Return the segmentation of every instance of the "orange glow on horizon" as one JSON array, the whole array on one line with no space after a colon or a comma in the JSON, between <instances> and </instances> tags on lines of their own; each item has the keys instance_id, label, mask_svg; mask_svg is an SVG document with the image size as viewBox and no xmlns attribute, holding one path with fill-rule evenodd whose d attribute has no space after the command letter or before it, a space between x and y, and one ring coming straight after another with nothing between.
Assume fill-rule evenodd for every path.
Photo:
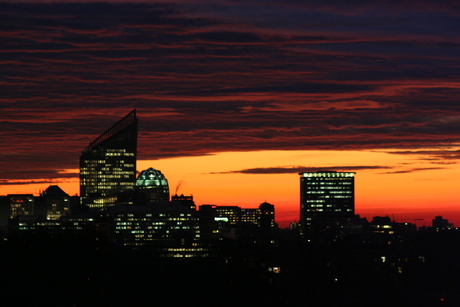
<instances>
[{"instance_id":1,"label":"orange glow on horizon","mask_svg":"<svg viewBox=\"0 0 460 307\"><path fill-rule=\"evenodd\" d=\"M161 171L169 181L171 194L177 194L193 195L196 204L234 205L246 208L255 208L265 201L275 205L276 220L282 228L288 227L289 223L298 221L299 213L299 177L297 173L241 173L240 171L252 169L289 168L301 166L307 168L320 168L340 171L340 167L356 172L356 213L371 220L374 215L389 216L399 222L412 222L416 219L424 219L416 221L418 225L431 225L431 221L437 214L460 226L460 211L457 192L459 167L456 163L447 164L445 160L435 159L428 153L421 154L391 153L381 150L374 151L274 151L230 152L218 153L206 156L174 158L154 160L139 160L137 167L139 171L152 167ZM72 179L54 180L48 184L0 185L0 195L13 194L37 194L52 184L57 184L71 196L79 193L78 178ZM79 172L73 169L68 172Z\"/></svg>"}]
</instances>

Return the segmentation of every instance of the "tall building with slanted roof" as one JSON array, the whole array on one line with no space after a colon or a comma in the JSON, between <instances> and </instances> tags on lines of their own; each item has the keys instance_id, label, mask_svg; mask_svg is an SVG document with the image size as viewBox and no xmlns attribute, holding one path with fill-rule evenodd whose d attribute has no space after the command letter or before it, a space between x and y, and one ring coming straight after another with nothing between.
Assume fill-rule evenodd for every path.
<instances>
[{"instance_id":1,"label":"tall building with slanted roof","mask_svg":"<svg viewBox=\"0 0 460 307\"><path fill-rule=\"evenodd\" d=\"M81 203L88 206L93 209L104 210L109 206L114 204L118 193L134 189L136 181L136 166L138 122L135 109L127 115L102 134L84 149L80 157L80 189Z\"/></svg>"}]
</instances>

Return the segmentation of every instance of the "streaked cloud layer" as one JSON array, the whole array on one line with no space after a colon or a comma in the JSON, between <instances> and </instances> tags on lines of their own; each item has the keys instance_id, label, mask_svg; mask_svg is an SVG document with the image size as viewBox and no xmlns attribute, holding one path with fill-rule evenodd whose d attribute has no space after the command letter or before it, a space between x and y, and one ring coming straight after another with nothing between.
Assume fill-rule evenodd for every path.
<instances>
[{"instance_id":1,"label":"streaked cloud layer","mask_svg":"<svg viewBox=\"0 0 460 307\"><path fill-rule=\"evenodd\" d=\"M343 150L397 149L432 158L432 163L453 162L459 158L458 151L450 151L460 142L460 37L460 8L455 1L436 3L430 1L404 2L388 1L383 5L377 1L364 4L339 1L323 1L319 4L290 1L193 1L130 3L115 1L100 3L62 1L58 3L0 3L0 141L2 145L0 156L0 181L32 182L45 178L69 178L76 175L63 170L77 168L80 151L93 139L133 108L137 108L140 119L139 158L144 160L182 156L196 156L225 151L338 149ZM427 148L436 149L435 153L420 154ZM259 172L275 172L268 169Z\"/></svg>"}]
</instances>

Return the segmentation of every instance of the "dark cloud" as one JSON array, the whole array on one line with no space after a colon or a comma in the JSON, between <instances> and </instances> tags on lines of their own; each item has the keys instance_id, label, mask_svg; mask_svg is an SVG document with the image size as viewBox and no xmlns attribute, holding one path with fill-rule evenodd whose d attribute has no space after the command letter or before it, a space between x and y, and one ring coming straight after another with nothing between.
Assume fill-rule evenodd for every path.
<instances>
[{"instance_id":1,"label":"dark cloud","mask_svg":"<svg viewBox=\"0 0 460 307\"><path fill-rule=\"evenodd\" d=\"M37 180L19 181L1 180L0 181L0 186L5 185L3 186L10 185L20 185L39 184L46 184L53 183L53 181L47 180Z\"/></svg>"},{"instance_id":2,"label":"dark cloud","mask_svg":"<svg viewBox=\"0 0 460 307\"><path fill-rule=\"evenodd\" d=\"M316 167L294 166L286 166L282 167L255 168L224 172L214 172L211 174L232 174L236 173L247 174L286 174L306 172L327 171L333 170L336 171L349 171L368 170L385 169L389 169L393 167L385 166L344 166L322 167Z\"/></svg>"},{"instance_id":3,"label":"dark cloud","mask_svg":"<svg viewBox=\"0 0 460 307\"><path fill-rule=\"evenodd\" d=\"M210 42L236 43L255 43L262 42L262 39L258 36L252 33L239 32L223 31L215 31L211 32L198 33L197 38Z\"/></svg>"},{"instance_id":4,"label":"dark cloud","mask_svg":"<svg viewBox=\"0 0 460 307\"><path fill-rule=\"evenodd\" d=\"M80 152L93 139L135 107L138 111L140 120L139 159L203 155L221 151L339 149L403 149L436 148L441 144L456 145L460 136L459 80L458 4L449 0L438 3L429 1L402 3L398 2L324 1L320 3L291 1L238 1L207 2L186 0L169 3L107 1L103 4L84 1L69 3L0 3L0 141L2 145L0 178L23 180L64 177L62 169L77 169ZM427 153L423 158L439 162L457 160L457 153Z\"/></svg>"},{"instance_id":5,"label":"dark cloud","mask_svg":"<svg viewBox=\"0 0 460 307\"><path fill-rule=\"evenodd\" d=\"M425 168L415 168L403 170L394 171L388 172L383 173L385 174L400 174L416 172L420 171L435 170L444 169L446 168L438 167L429 167Z\"/></svg>"},{"instance_id":6,"label":"dark cloud","mask_svg":"<svg viewBox=\"0 0 460 307\"><path fill-rule=\"evenodd\" d=\"M68 172L63 169L57 169L52 165L43 165L43 164L38 167L26 169L12 169L6 168L0 172L0 180L1 184L7 184L9 181L11 185L15 182L21 182L30 181L28 179L33 179L33 181L40 181L44 179L44 178L52 180L55 179L72 179L79 178L79 173Z\"/></svg>"},{"instance_id":7,"label":"dark cloud","mask_svg":"<svg viewBox=\"0 0 460 307\"><path fill-rule=\"evenodd\" d=\"M397 151L393 151L387 152L391 154L404 155L410 155L415 156L422 160L429 161L433 161L432 164L453 164L458 163L454 160L460 160L460 150L453 150L445 149L447 150L438 149L438 150L435 149L431 150L415 150Z\"/></svg>"}]
</instances>

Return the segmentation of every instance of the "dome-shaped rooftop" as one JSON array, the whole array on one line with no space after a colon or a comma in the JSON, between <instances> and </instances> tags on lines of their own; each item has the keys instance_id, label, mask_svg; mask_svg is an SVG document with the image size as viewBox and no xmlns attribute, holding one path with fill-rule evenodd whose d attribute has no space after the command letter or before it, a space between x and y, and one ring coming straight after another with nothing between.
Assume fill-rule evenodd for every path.
<instances>
[{"instance_id":1,"label":"dome-shaped rooftop","mask_svg":"<svg viewBox=\"0 0 460 307\"><path fill-rule=\"evenodd\" d=\"M138 197L138 202L150 202L169 201L169 187L168 182L164 175L160 171L153 168L149 168L149 169L142 171L139 175L136 182L136 186Z\"/></svg>"},{"instance_id":2,"label":"dome-shaped rooftop","mask_svg":"<svg viewBox=\"0 0 460 307\"><path fill-rule=\"evenodd\" d=\"M164 175L160 171L153 168L148 168L148 169L141 172L138 177L136 182L136 186L142 189L154 188L159 187L165 187L169 188L168 182Z\"/></svg>"}]
</instances>

